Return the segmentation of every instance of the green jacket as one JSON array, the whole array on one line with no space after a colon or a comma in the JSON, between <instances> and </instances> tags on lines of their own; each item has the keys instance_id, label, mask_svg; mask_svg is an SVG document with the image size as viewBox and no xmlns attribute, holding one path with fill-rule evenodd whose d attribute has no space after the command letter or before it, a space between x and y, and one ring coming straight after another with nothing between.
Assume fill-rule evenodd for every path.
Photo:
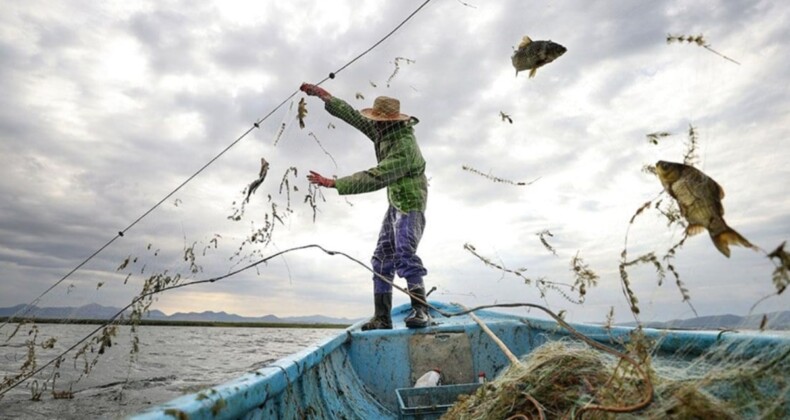
<instances>
[{"instance_id":1,"label":"green jacket","mask_svg":"<svg viewBox=\"0 0 790 420\"><path fill-rule=\"evenodd\" d=\"M416 141L412 127L419 122L415 117L401 127L383 134L376 131L374 123L363 116L346 102L341 99L333 97L330 101L326 102L325 109L332 115L341 119L359 130L373 141L378 164L376 167L337 179L335 186L341 195L366 193L387 187L389 203L398 210L405 213L412 211L425 211L427 199L427 179L425 175L425 162Z\"/></svg>"}]
</instances>

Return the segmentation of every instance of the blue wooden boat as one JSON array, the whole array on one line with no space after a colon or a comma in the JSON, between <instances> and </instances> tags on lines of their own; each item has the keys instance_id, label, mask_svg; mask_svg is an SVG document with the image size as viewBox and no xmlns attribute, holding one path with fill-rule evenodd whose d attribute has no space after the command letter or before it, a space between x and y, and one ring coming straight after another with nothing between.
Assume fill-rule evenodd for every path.
<instances>
[{"instance_id":1,"label":"blue wooden boat","mask_svg":"<svg viewBox=\"0 0 790 420\"><path fill-rule=\"evenodd\" d=\"M437 418L454 400L459 393L472 393L476 387L481 371L490 379L509 365L509 360L488 335L468 315L446 318L433 311L435 326L417 330L406 329L402 321L411 307L404 305L393 309L394 329L362 332L359 324L351 326L341 334L256 371L247 373L234 380L194 394L186 395L133 416L136 420L163 419L294 419L298 418L341 419ZM781 335L707 331L674 331L646 329L645 334L659 343L655 357L671 357L682 352L682 358L691 358L702 354L713 346L728 346L745 359L771 353L770 348L782 353L790 347L790 338ZM475 313L515 354L525 355L545 342L569 337L569 333L555 322L483 310ZM604 328L598 325L570 324L579 332L596 341L612 344L612 338L626 340L633 329L625 327ZM441 368L444 379L444 385L433 389L412 388L416 378L434 368ZM429 302L444 312L460 312L462 307L438 302ZM415 397L417 391L433 393L429 405Z\"/></svg>"}]
</instances>

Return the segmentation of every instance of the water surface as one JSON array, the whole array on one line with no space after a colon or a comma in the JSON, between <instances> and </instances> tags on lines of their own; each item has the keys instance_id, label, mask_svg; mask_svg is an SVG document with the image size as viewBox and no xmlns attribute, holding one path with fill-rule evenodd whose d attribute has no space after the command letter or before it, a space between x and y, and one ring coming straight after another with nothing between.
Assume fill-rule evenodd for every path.
<instances>
[{"instance_id":1,"label":"water surface","mask_svg":"<svg viewBox=\"0 0 790 420\"><path fill-rule=\"evenodd\" d=\"M74 359L74 351L67 355L59 370L60 377L56 380L56 391L68 390L71 385L74 395L74 399L54 399L50 389L43 393L40 401L31 401L32 389L36 386L32 380L8 392L0 401L0 418L51 419L119 418L167 401L187 393L195 392L230 380L244 373L261 368L279 359L339 333L340 329L188 327L175 326L140 326L139 331L139 356L131 358L131 336L129 327L121 327L111 347L101 355L89 375L83 375L84 359ZM96 325L42 324L39 328L38 343L52 336L59 338L53 349L36 348L38 366L43 365L95 329ZM5 340L16 325L6 325L0 335L0 377L16 375L27 357L28 326L24 326L9 342ZM37 376L39 385L53 374L51 366ZM97 356L95 352L87 355L90 363Z\"/></svg>"}]
</instances>

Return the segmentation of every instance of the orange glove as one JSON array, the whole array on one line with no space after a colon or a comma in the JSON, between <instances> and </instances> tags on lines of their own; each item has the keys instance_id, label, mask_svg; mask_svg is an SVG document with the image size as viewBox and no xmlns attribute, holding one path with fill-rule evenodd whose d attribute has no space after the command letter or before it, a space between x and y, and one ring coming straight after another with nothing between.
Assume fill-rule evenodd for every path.
<instances>
[{"instance_id":1,"label":"orange glove","mask_svg":"<svg viewBox=\"0 0 790 420\"><path fill-rule=\"evenodd\" d=\"M333 96L329 92L318 86L306 83L304 83L300 86L300 90L304 92L310 96L316 96L326 102Z\"/></svg>"},{"instance_id":2,"label":"orange glove","mask_svg":"<svg viewBox=\"0 0 790 420\"><path fill-rule=\"evenodd\" d=\"M335 188L335 180L327 178L311 170L307 178L310 183L314 184L328 188Z\"/></svg>"}]
</instances>

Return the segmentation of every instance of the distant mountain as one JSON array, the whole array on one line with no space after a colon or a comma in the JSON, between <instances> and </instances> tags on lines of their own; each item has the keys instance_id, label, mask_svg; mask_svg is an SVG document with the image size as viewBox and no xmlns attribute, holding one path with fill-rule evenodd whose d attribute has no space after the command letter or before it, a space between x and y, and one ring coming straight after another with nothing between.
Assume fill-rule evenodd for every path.
<instances>
[{"instance_id":1,"label":"distant mountain","mask_svg":"<svg viewBox=\"0 0 790 420\"><path fill-rule=\"evenodd\" d=\"M258 317L246 317L230 313L209 311L199 312L190 312L186 313L180 312L168 315L158 310L152 310L143 318L155 320L180 321L215 322L246 322L296 324L337 324L350 325L357 321L353 319L339 318L317 315L281 318L271 314ZM122 309L114 307L108 307L96 304L89 304L81 307L41 307L33 306L22 316L43 319L108 319L116 315ZM25 304L11 307L0 308L0 317L9 317L14 315L25 308Z\"/></svg>"},{"instance_id":2,"label":"distant mountain","mask_svg":"<svg viewBox=\"0 0 790 420\"><path fill-rule=\"evenodd\" d=\"M729 314L712 316L708 316L662 322L648 322L643 326L653 328L694 329L759 329L764 315L768 317L766 328L772 330L790 330L790 310L765 314L757 314L746 317ZM168 315L158 310L151 310L144 318L154 320L177 321L210 322L242 322L297 324L334 324L349 325L355 323L359 319L336 318L320 315L289 317L281 318L271 314L258 317L246 317L230 313L209 311L199 312L178 312ZM25 316L43 319L109 319L120 311L120 308L103 306L98 304L89 304L81 307L32 307ZM19 305L11 307L0 308L0 317L9 317L24 309L25 305ZM634 322L619 325L634 326Z\"/></svg>"},{"instance_id":3,"label":"distant mountain","mask_svg":"<svg viewBox=\"0 0 790 420\"><path fill-rule=\"evenodd\" d=\"M34 306L28 309L23 316L27 317L64 319L64 318L87 319L106 319L110 318L119 312L121 308L107 307L96 304L89 304L79 307L38 307ZM11 316L20 311L24 310L26 305L17 305L17 306L6 308L0 308L0 316L5 317Z\"/></svg>"},{"instance_id":4,"label":"distant mountain","mask_svg":"<svg viewBox=\"0 0 790 420\"><path fill-rule=\"evenodd\" d=\"M190 312L186 313L178 312L164 318L168 320L183 321L221 322L246 322L244 321L259 322L256 318L254 321L245 317L233 314L229 314L225 312L204 311L199 313L195 312Z\"/></svg>"},{"instance_id":5,"label":"distant mountain","mask_svg":"<svg viewBox=\"0 0 790 420\"><path fill-rule=\"evenodd\" d=\"M747 330L751 329L756 330L760 328L764 316L767 317L766 329L773 330L790 330L790 311L782 311L763 314L757 314L744 317L731 314L698 317L680 320L672 320L664 322L649 322L644 324L645 327L656 328L687 329L742 329ZM636 324L631 322L622 325L632 326Z\"/></svg>"}]
</instances>

